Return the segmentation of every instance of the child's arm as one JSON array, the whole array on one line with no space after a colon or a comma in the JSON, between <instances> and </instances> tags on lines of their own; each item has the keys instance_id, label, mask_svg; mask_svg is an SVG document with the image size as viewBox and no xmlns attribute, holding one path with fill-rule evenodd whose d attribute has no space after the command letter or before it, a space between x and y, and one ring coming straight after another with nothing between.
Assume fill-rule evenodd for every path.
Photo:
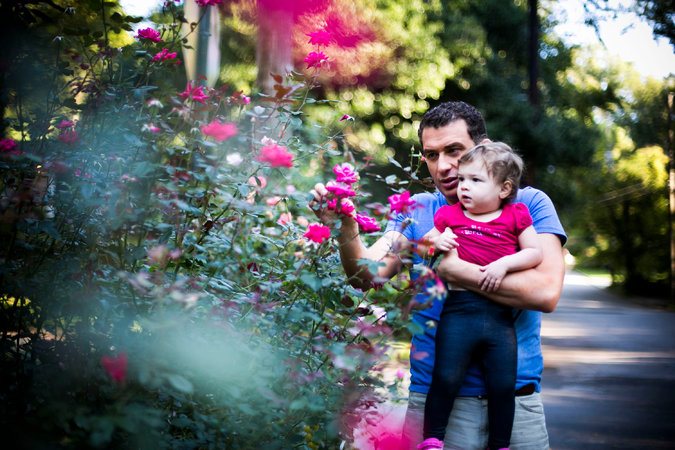
<instances>
[{"instance_id":1,"label":"child's arm","mask_svg":"<svg viewBox=\"0 0 675 450\"><path fill-rule=\"evenodd\" d=\"M442 252L447 252L456 248L457 247L456 236L448 226L442 234L437 228L433 227L421 240L422 243L429 243L435 254Z\"/></svg>"},{"instance_id":2,"label":"child's arm","mask_svg":"<svg viewBox=\"0 0 675 450\"><path fill-rule=\"evenodd\" d=\"M505 256L479 269L483 272L479 284L482 291L492 292L496 291L500 285L502 280L507 273L532 268L540 264L543 258L543 254L540 241L533 226L528 226L519 236L518 240L520 249L517 253Z\"/></svg>"}]
</instances>

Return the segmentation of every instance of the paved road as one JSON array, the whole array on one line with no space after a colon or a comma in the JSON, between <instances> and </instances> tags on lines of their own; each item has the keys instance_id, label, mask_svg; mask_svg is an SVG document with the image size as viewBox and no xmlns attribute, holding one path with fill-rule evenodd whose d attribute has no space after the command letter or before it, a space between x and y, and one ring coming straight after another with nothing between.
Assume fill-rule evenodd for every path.
<instances>
[{"instance_id":1,"label":"paved road","mask_svg":"<svg viewBox=\"0 0 675 450\"><path fill-rule=\"evenodd\" d=\"M575 449L675 449L675 313L638 307L610 294L605 290L592 284L589 278L570 271L566 277L563 293L555 313L544 315L542 326L542 341L545 364L542 389L552 450Z\"/></svg>"}]
</instances>

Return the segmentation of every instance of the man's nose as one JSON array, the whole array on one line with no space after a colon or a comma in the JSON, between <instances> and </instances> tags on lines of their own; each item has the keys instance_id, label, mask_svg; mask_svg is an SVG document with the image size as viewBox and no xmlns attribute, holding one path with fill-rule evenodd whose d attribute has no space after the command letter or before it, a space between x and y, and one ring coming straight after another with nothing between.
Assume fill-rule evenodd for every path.
<instances>
[{"instance_id":1,"label":"man's nose","mask_svg":"<svg viewBox=\"0 0 675 450\"><path fill-rule=\"evenodd\" d=\"M446 170L456 170L457 168L457 158L445 155L441 155L439 158L439 170L443 171Z\"/></svg>"}]
</instances>

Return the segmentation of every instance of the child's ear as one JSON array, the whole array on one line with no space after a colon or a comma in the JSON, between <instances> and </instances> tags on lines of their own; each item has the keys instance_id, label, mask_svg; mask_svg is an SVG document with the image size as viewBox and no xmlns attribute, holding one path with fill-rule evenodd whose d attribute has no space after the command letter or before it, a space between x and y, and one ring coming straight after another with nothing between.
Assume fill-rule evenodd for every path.
<instances>
[{"instance_id":1,"label":"child's ear","mask_svg":"<svg viewBox=\"0 0 675 450\"><path fill-rule=\"evenodd\" d=\"M513 187L513 185L511 181L505 181L502 185L499 195L500 199L504 200L504 199L508 197L512 191Z\"/></svg>"}]
</instances>

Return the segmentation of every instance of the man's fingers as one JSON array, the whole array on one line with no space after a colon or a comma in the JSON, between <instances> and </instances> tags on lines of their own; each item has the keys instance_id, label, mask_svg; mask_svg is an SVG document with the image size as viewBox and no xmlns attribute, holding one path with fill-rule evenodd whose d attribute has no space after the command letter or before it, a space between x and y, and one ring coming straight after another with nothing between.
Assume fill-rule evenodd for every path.
<instances>
[{"instance_id":1,"label":"man's fingers","mask_svg":"<svg viewBox=\"0 0 675 450\"><path fill-rule=\"evenodd\" d=\"M314 188L313 192L317 193L320 197L325 197L328 193L327 189L326 189L324 184L320 183L316 183L314 187Z\"/></svg>"},{"instance_id":2,"label":"man's fingers","mask_svg":"<svg viewBox=\"0 0 675 450\"><path fill-rule=\"evenodd\" d=\"M313 199L310 203L310 208L314 209L322 203L328 192L325 187L322 183L317 183L314 188L309 192L313 195Z\"/></svg>"}]
</instances>

